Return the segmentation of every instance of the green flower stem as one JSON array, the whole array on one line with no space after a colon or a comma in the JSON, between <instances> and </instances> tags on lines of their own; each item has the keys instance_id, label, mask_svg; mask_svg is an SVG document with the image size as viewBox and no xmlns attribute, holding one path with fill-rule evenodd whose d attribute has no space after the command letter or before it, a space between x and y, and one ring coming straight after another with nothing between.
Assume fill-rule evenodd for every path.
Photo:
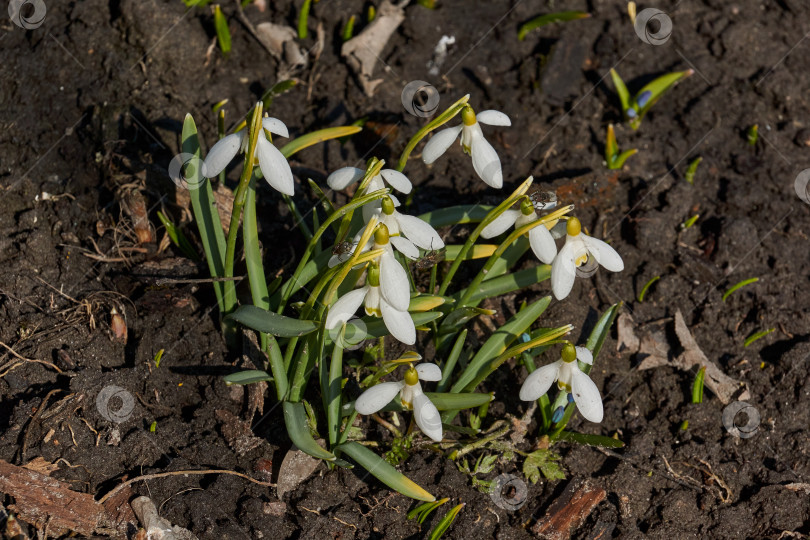
<instances>
[{"instance_id":1,"label":"green flower stem","mask_svg":"<svg viewBox=\"0 0 810 540\"><path fill-rule=\"evenodd\" d=\"M298 266L292 276L283 287L280 304L276 313L282 313L291 295L298 277L301 273L312 254L319 240L333 222L369 202L381 199L389 194L391 190L385 189L360 197L337 210L330 216L326 219L313 236L302 256Z\"/></svg>"},{"instance_id":2,"label":"green flower stem","mask_svg":"<svg viewBox=\"0 0 810 540\"><path fill-rule=\"evenodd\" d=\"M313 235L302 214L301 214L294 201L289 195L282 194L282 197L293 215L295 221L295 225L300 226L303 233L308 241L313 239Z\"/></svg>"},{"instance_id":3,"label":"green flower stem","mask_svg":"<svg viewBox=\"0 0 810 540\"><path fill-rule=\"evenodd\" d=\"M568 205L557 210L518 229L508 236L506 240L500 244L493 254L489 258L482 269L475 277L467 288L458 305L466 306L490 271L497 260L499 260L504 252L508 248L520 237L527 233L532 229L538 226L545 226L545 224L559 219L564 215L573 210L574 205ZM488 219L481 223L486 223Z\"/></svg>"},{"instance_id":4,"label":"green flower stem","mask_svg":"<svg viewBox=\"0 0 810 540\"><path fill-rule=\"evenodd\" d=\"M345 429L341 432L337 444L340 445L344 444L346 441L351 427L358 414L356 410L352 409L351 413L347 420Z\"/></svg>"},{"instance_id":5,"label":"green flower stem","mask_svg":"<svg viewBox=\"0 0 810 540\"><path fill-rule=\"evenodd\" d=\"M458 450L452 452L448 457L454 461L475 450L484 446L491 442L496 440L509 432L510 428L509 424L502 420L498 420L495 425L499 425L497 429L488 435L477 440L465 446Z\"/></svg>"},{"instance_id":6,"label":"green flower stem","mask_svg":"<svg viewBox=\"0 0 810 540\"><path fill-rule=\"evenodd\" d=\"M250 141L238 187L234 195L234 201L226 245L224 277L233 277L234 262L236 247L236 242L242 211L246 201L248 188L252 174L255 152L261 127L262 107L259 102L254 110L249 133ZM230 280L225 282L225 303L226 309L224 314L229 314L235 309L237 301L236 296L236 286L234 281Z\"/></svg>"},{"instance_id":7,"label":"green flower stem","mask_svg":"<svg viewBox=\"0 0 810 540\"><path fill-rule=\"evenodd\" d=\"M439 116L422 128L411 138L401 155L398 163L397 170L401 172L405 168L408 159L411 153L418 143L431 131L443 125L459 114L470 98L469 94L463 97L455 103Z\"/></svg>"},{"instance_id":8,"label":"green flower stem","mask_svg":"<svg viewBox=\"0 0 810 540\"><path fill-rule=\"evenodd\" d=\"M437 295L444 296L450 284L452 279L462 262L485 227L513 205L520 197L524 195L531 185L533 178L529 177L506 200L489 213L486 217L473 231L461 249L458 256L453 262L445 277Z\"/></svg>"}]
</instances>

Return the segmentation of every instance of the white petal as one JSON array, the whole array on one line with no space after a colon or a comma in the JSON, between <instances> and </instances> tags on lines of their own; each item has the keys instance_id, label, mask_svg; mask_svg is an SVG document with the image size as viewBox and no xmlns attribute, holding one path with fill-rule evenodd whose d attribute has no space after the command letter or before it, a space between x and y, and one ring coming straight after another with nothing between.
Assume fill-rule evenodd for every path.
<instances>
[{"instance_id":1,"label":"white petal","mask_svg":"<svg viewBox=\"0 0 810 540\"><path fill-rule=\"evenodd\" d=\"M365 171L361 169L353 167L345 167L336 170L328 176L327 183L332 190L341 190L356 182L364 176Z\"/></svg>"},{"instance_id":2,"label":"white petal","mask_svg":"<svg viewBox=\"0 0 810 540\"><path fill-rule=\"evenodd\" d=\"M557 253L556 243L548 229L544 225L540 225L529 231L529 239L532 250L539 260L546 264L551 264Z\"/></svg>"},{"instance_id":3,"label":"white petal","mask_svg":"<svg viewBox=\"0 0 810 540\"><path fill-rule=\"evenodd\" d=\"M391 236L389 240L395 249L411 260L415 260L419 258L419 251L413 242L402 236Z\"/></svg>"},{"instance_id":4,"label":"white petal","mask_svg":"<svg viewBox=\"0 0 810 540\"><path fill-rule=\"evenodd\" d=\"M257 151L260 169L265 179L273 188L282 193L290 196L294 195L294 179L289 164L286 159L277 148L273 145L263 136L258 136L258 142Z\"/></svg>"},{"instance_id":5,"label":"white petal","mask_svg":"<svg viewBox=\"0 0 810 540\"><path fill-rule=\"evenodd\" d=\"M380 298L380 305L385 326L394 338L407 345L414 345L416 340L416 330L410 312L395 310L384 298Z\"/></svg>"},{"instance_id":6,"label":"white petal","mask_svg":"<svg viewBox=\"0 0 810 540\"><path fill-rule=\"evenodd\" d=\"M490 186L499 189L503 186L503 179L500 160L495 150L492 146L483 136L480 131L480 126L477 132L473 132L470 151L474 169L481 179Z\"/></svg>"},{"instance_id":7,"label":"white petal","mask_svg":"<svg viewBox=\"0 0 810 540\"><path fill-rule=\"evenodd\" d=\"M289 137L288 129L284 123L280 120L272 117L262 119L262 125L263 129L286 138Z\"/></svg>"},{"instance_id":8,"label":"white petal","mask_svg":"<svg viewBox=\"0 0 810 540\"><path fill-rule=\"evenodd\" d=\"M602 421L603 417L603 406L600 394L596 385L587 375L578 369L574 369L572 373L572 393L578 409L584 418L592 422L598 423Z\"/></svg>"},{"instance_id":9,"label":"white petal","mask_svg":"<svg viewBox=\"0 0 810 540\"><path fill-rule=\"evenodd\" d=\"M552 264L551 279L551 286L555 297L559 300L566 298L569 294L573 286L576 275L576 268L574 262L574 246L567 238L566 243L554 259Z\"/></svg>"},{"instance_id":10,"label":"white petal","mask_svg":"<svg viewBox=\"0 0 810 540\"><path fill-rule=\"evenodd\" d=\"M441 249L446 246L439 235L432 226L418 217L401 214L398 214L397 219L401 232L411 241L417 246L426 250L432 250Z\"/></svg>"},{"instance_id":11,"label":"white petal","mask_svg":"<svg viewBox=\"0 0 810 540\"><path fill-rule=\"evenodd\" d=\"M401 172L391 169L383 169L380 173L387 183L394 189L402 193L409 194L412 188L412 185L409 179Z\"/></svg>"},{"instance_id":12,"label":"white petal","mask_svg":"<svg viewBox=\"0 0 810 540\"><path fill-rule=\"evenodd\" d=\"M440 381L442 377L442 372L438 365L431 363L421 363L416 366L417 371L420 379L426 381Z\"/></svg>"},{"instance_id":13,"label":"white petal","mask_svg":"<svg viewBox=\"0 0 810 540\"><path fill-rule=\"evenodd\" d=\"M588 365L593 365L593 356L590 350L585 347L581 347L577 346L576 349L576 356L577 360L582 362Z\"/></svg>"},{"instance_id":14,"label":"white petal","mask_svg":"<svg viewBox=\"0 0 810 540\"><path fill-rule=\"evenodd\" d=\"M362 303L370 287L366 286L347 293L337 300L329 309L325 325L326 329L330 330L346 322L353 317Z\"/></svg>"},{"instance_id":15,"label":"white petal","mask_svg":"<svg viewBox=\"0 0 810 540\"><path fill-rule=\"evenodd\" d=\"M398 262L391 251L387 251L380 256L380 284L381 294L389 304L399 311L407 311L410 301L410 290L408 276L405 269Z\"/></svg>"},{"instance_id":16,"label":"white petal","mask_svg":"<svg viewBox=\"0 0 810 540\"><path fill-rule=\"evenodd\" d=\"M366 223L375 215L377 215L381 213L382 204L380 200L374 200L365 204L361 207L363 218Z\"/></svg>"},{"instance_id":17,"label":"white petal","mask_svg":"<svg viewBox=\"0 0 810 540\"><path fill-rule=\"evenodd\" d=\"M551 364L546 365L536 370L529 375L521 387L519 394L519 398L524 401L532 401L538 399L543 395L547 393L553 383L557 378L558 372L563 360L559 360Z\"/></svg>"},{"instance_id":18,"label":"white petal","mask_svg":"<svg viewBox=\"0 0 810 540\"><path fill-rule=\"evenodd\" d=\"M494 126L511 126L511 122L508 116L500 111L492 110L485 110L476 114L476 120L481 123Z\"/></svg>"},{"instance_id":19,"label":"white petal","mask_svg":"<svg viewBox=\"0 0 810 540\"><path fill-rule=\"evenodd\" d=\"M205 177L210 178L216 177L233 159L239 151L242 140L242 133L236 133L227 136L218 141L209 151L203 163L204 167L202 172Z\"/></svg>"},{"instance_id":20,"label":"white petal","mask_svg":"<svg viewBox=\"0 0 810 540\"><path fill-rule=\"evenodd\" d=\"M516 223L516 221L521 214L520 210L506 210L482 230L481 236L486 239L493 238L503 233Z\"/></svg>"},{"instance_id":21,"label":"white petal","mask_svg":"<svg viewBox=\"0 0 810 540\"><path fill-rule=\"evenodd\" d=\"M377 412L390 403L402 389L404 385L404 381L398 381L394 382L386 382L378 384L368 389L359 396L355 402L355 410L360 414L372 414Z\"/></svg>"},{"instance_id":22,"label":"white petal","mask_svg":"<svg viewBox=\"0 0 810 540\"><path fill-rule=\"evenodd\" d=\"M372 177L366 185L365 192L367 194L386 189L385 183L379 175L375 175L377 176Z\"/></svg>"},{"instance_id":23,"label":"white petal","mask_svg":"<svg viewBox=\"0 0 810 540\"><path fill-rule=\"evenodd\" d=\"M374 315L379 317L381 315L380 308L380 287L369 287L369 290L365 298L365 312L370 315Z\"/></svg>"},{"instance_id":24,"label":"white petal","mask_svg":"<svg viewBox=\"0 0 810 540\"><path fill-rule=\"evenodd\" d=\"M445 129L435 134L426 144L422 152L422 158L425 164L429 164L433 163L439 157L444 154L456 139L461 131L464 124L458 126Z\"/></svg>"},{"instance_id":25,"label":"white petal","mask_svg":"<svg viewBox=\"0 0 810 540\"><path fill-rule=\"evenodd\" d=\"M597 262L607 270L614 272L618 272L624 269L623 261L620 255L609 245L603 241L586 235L581 233L584 242L587 247L589 252L593 255Z\"/></svg>"},{"instance_id":26,"label":"white petal","mask_svg":"<svg viewBox=\"0 0 810 540\"><path fill-rule=\"evenodd\" d=\"M414 413L414 419L422 432L436 442L442 441L442 429L441 418L435 405L423 394L419 394L414 399L413 405Z\"/></svg>"}]
</instances>

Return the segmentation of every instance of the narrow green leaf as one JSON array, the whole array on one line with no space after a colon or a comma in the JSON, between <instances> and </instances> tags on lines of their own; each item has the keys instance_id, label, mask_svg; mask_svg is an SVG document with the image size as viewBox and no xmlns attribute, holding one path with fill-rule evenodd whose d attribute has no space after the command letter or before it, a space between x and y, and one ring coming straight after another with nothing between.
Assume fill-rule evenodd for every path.
<instances>
[{"instance_id":1,"label":"narrow green leaf","mask_svg":"<svg viewBox=\"0 0 810 540\"><path fill-rule=\"evenodd\" d=\"M447 226L468 223L474 223L482 221L494 207L487 205L460 205L440 209L422 214L418 217L432 226L434 229Z\"/></svg>"},{"instance_id":2,"label":"narrow green leaf","mask_svg":"<svg viewBox=\"0 0 810 540\"><path fill-rule=\"evenodd\" d=\"M487 340L470 362L455 384L451 388L451 392L459 393L482 372L486 369L490 361L500 355L523 333L531 326L550 304L551 297L547 296L534 302L513 316L509 321Z\"/></svg>"},{"instance_id":3,"label":"narrow green leaf","mask_svg":"<svg viewBox=\"0 0 810 540\"><path fill-rule=\"evenodd\" d=\"M546 280L550 278L551 266L541 264L536 266L513 273L483 281L470 298L469 303L476 304L486 298L490 298L507 294L528 287ZM459 299L466 290L461 290L453 295L453 298Z\"/></svg>"},{"instance_id":4,"label":"narrow green leaf","mask_svg":"<svg viewBox=\"0 0 810 540\"><path fill-rule=\"evenodd\" d=\"M453 300L447 297L427 294L417 294L411 298L408 310L412 312L424 312L432 310L450 301L452 304Z\"/></svg>"},{"instance_id":5,"label":"narrow green leaf","mask_svg":"<svg viewBox=\"0 0 810 540\"><path fill-rule=\"evenodd\" d=\"M598 321L591 333L587 341L586 346L591 352L595 360L597 357L615 319L623 303L620 302L613 305L605 311ZM590 365L585 373L590 373Z\"/></svg>"},{"instance_id":6,"label":"narrow green leaf","mask_svg":"<svg viewBox=\"0 0 810 540\"><path fill-rule=\"evenodd\" d=\"M610 72L613 83L621 103L622 110L626 118L630 118L627 114L630 107L630 94L624 82L615 69L611 69Z\"/></svg>"},{"instance_id":7,"label":"narrow green leaf","mask_svg":"<svg viewBox=\"0 0 810 540\"><path fill-rule=\"evenodd\" d=\"M744 343L744 347L747 347L759 339L766 336L771 333L775 331L776 328L770 328L770 329L762 331L757 332L753 334L746 339Z\"/></svg>"},{"instance_id":8,"label":"narrow green leaf","mask_svg":"<svg viewBox=\"0 0 810 540\"><path fill-rule=\"evenodd\" d=\"M308 425L306 411L303 402L294 402L284 401L283 405L284 419L288 434L292 442L302 451L316 458L323 459L329 461L334 461L336 456L319 445L313 438Z\"/></svg>"},{"instance_id":9,"label":"narrow green leaf","mask_svg":"<svg viewBox=\"0 0 810 540\"><path fill-rule=\"evenodd\" d=\"M697 157L690 163L685 174L685 178L688 183L694 184L694 177L696 173L698 167L702 161L702 157Z\"/></svg>"},{"instance_id":10,"label":"narrow green leaf","mask_svg":"<svg viewBox=\"0 0 810 540\"><path fill-rule=\"evenodd\" d=\"M552 13L539 16L521 25L518 31L518 40L523 41L529 32L545 25L558 22L564 22L591 17L589 13L578 11L565 11L563 12Z\"/></svg>"},{"instance_id":11,"label":"narrow green leaf","mask_svg":"<svg viewBox=\"0 0 810 540\"><path fill-rule=\"evenodd\" d=\"M696 376L692 386L692 404L702 403L703 399L704 381L705 376L706 366L702 366L699 370Z\"/></svg>"},{"instance_id":12,"label":"narrow green leaf","mask_svg":"<svg viewBox=\"0 0 810 540\"><path fill-rule=\"evenodd\" d=\"M280 152L287 158L303 149L328 140L348 136L359 132L363 129L358 126L339 126L318 130L307 134L297 138L280 148Z\"/></svg>"},{"instance_id":13,"label":"narrow green leaf","mask_svg":"<svg viewBox=\"0 0 810 540\"><path fill-rule=\"evenodd\" d=\"M491 244L476 244L464 255L464 260L471 260L483 258L489 258L498 246ZM452 245L447 245L444 250L444 260L449 261L454 261L459 257L463 247L462 245L454 244Z\"/></svg>"},{"instance_id":14,"label":"narrow green leaf","mask_svg":"<svg viewBox=\"0 0 810 540\"><path fill-rule=\"evenodd\" d=\"M238 372L226 375L223 379L227 385L246 385L264 381L272 381L273 377L265 371L259 370L246 370L244 371Z\"/></svg>"},{"instance_id":15,"label":"narrow green leaf","mask_svg":"<svg viewBox=\"0 0 810 540\"><path fill-rule=\"evenodd\" d=\"M736 284L731 287L724 293L722 297L722 301L724 301L732 294L741 288L751 284L759 281L759 277L753 277L755 278L750 278L742 281Z\"/></svg>"},{"instance_id":16,"label":"narrow green leaf","mask_svg":"<svg viewBox=\"0 0 810 540\"><path fill-rule=\"evenodd\" d=\"M316 331L319 325L314 321L294 319L251 305L245 305L239 307L236 311L227 317L251 329L279 337L300 337Z\"/></svg>"},{"instance_id":17,"label":"narrow green leaf","mask_svg":"<svg viewBox=\"0 0 810 540\"><path fill-rule=\"evenodd\" d=\"M356 16L352 15L348 20L345 25L341 35L344 42L350 40L353 36L354 28L356 20Z\"/></svg>"},{"instance_id":18,"label":"narrow green leaf","mask_svg":"<svg viewBox=\"0 0 810 540\"><path fill-rule=\"evenodd\" d=\"M681 224L681 229L687 229L693 226L699 218L699 214L696 214L691 217Z\"/></svg>"},{"instance_id":19,"label":"narrow green leaf","mask_svg":"<svg viewBox=\"0 0 810 540\"><path fill-rule=\"evenodd\" d=\"M633 118L631 122L631 126L634 130L638 128L642 119L653 105L660 99L662 95L679 81L692 75L694 70L690 70L668 73L657 78L642 88L634 98L634 101L637 105L637 117ZM638 103L643 100L643 105Z\"/></svg>"},{"instance_id":20,"label":"narrow green leaf","mask_svg":"<svg viewBox=\"0 0 810 540\"><path fill-rule=\"evenodd\" d=\"M182 152L191 157L183 162L188 164L184 176L187 184L192 205L192 209L199 233L211 277L225 277L224 265L226 242L217 207L214 199L210 181L202 176L202 164L199 140L197 134L197 128L191 115L187 114L184 120L182 131ZM226 313L232 310L235 303L235 298L225 298L225 283L214 281L213 286L221 312Z\"/></svg>"},{"instance_id":21,"label":"narrow green leaf","mask_svg":"<svg viewBox=\"0 0 810 540\"><path fill-rule=\"evenodd\" d=\"M341 404L342 390L341 383L343 372L343 349L342 345L346 327L345 323L341 329L339 336L333 347L330 365L328 387L326 390L329 396L327 406L327 418L330 447L333 447L337 442L341 419Z\"/></svg>"},{"instance_id":22,"label":"narrow green leaf","mask_svg":"<svg viewBox=\"0 0 810 540\"><path fill-rule=\"evenodd\" d=\"M311 0L305 0L302 6L299 14L298 25L298 38L302 40L308 38L308 19L311 6Z\"/></svg>"},{"instance_id":23,"label":"narrow green leaf","mask_svg":"<svg viewBox=\"0 0 810 540\"><path fill-rule=\"evenodd\" d=\"M607 128L606 142L605 147L605 158L607 163L609 164L613 163L618 152L618 146L616 140L614 126L610 123Z\"/></svg>"},{"instance_id":24,"label":"narrow green leaf","mask_svg":"<svg viewBox=\"0 0 810 540\"><path fill-rule=\"evenodd\" d=\"M638 296L638 300L640 303L643 302L645 296L650 286L660 279L660 276L655 276L647 282L642 289Z\"/></svg>"},{"instance_id":25,"label":"narrow green leaf","mask_svg":"<svg viewBox=\"0 0 810 540\"><path fill-rule=\"evenodd\" d=\"M467 329L463 329L459 334L453 347L444 364L442 371L442 377L437 386L437 392L444 392L449 385L453 372L463 350L467 335Z\"/></svg>"},{"instance_id":26,"label":"narrow green leaf","mask_svg":"<svg viewBox=\"0 0 810 540\"><path fill-rule=\"evenodd\" d=\"M231 37L227 21L222 12L219 5L214 5L214 22L218 43L221 50L224 54L228 54L231 49Z\"/></svg>"},{"instance_id":27,"label":"narrow green leaf","mask_svg":"<svg viewBox=\"0 0 810 540\"><path fill-rule=\"evenodd\" d=\"M621 169L625 163L627 159L633 155L634 155L639 151L636 149L631 149L622 152L616 157L610 168L614 170Z\"/></svg>"},{"instance_id":28,"label":"narrow green leaf","mask_svg":"<svg viewBox=\"0 0 810 540\"><path fill-rule=\"evenodd\" d=\"M577 433L562 430L556 440L564 440L592 446L599 446L607 448L620 448L624 447L624 443L620 440L615 438L598 435Z\"/></svg>"},{"instance_id":29,"label":"narrow green leaf","mask_svg":"<svg viewBox=\"0 0 810 540\"><path fill-rule=\"evenodd\" d=\"M189 241L179 228L175 226L173 222L161 212L159 210L157 213L159 219L164 226L169 237L172 242L176 246L182 251L185 256L194 261L199 261L199 256Z\"/></svg>"},{"instance_id":30,"label":"narrow green leaf","mask_svg":"<svg viewBox=\"0 0 810 540\"><path fill-rule=\"evenodd\" d=\"M453 523L461 509L465 507L467 503L461 503L449 511L437 524L429 536L429 540L436 540L440 539Z\"/></svg>"},{"instance_id":31,"label":"narrow green leaf","mask_svg":"<svg viewBox=\"0 0 810 540\"><path fill-rule=\"evenodd\" d=\"M374 476L389 487L406 496L418 500L432 502L437 499L421 487L398 471L386 461L367 448L355 442L348 442L335 447L341 452L347 455Z\"/></svg>"},{"instance_id":32,"label":"narrow green leaf","mask_svg":"<svg viewBox=\"0 0 810 540\"><path fill-rule=\"evenodd\" d=\"M439 334L455 333L457 329L464 325L471 320L480 315L491 316L495 313L491 310L475 307L462 307L452 311L443 319L439 329Z\"/></svg>"}]
</instances>

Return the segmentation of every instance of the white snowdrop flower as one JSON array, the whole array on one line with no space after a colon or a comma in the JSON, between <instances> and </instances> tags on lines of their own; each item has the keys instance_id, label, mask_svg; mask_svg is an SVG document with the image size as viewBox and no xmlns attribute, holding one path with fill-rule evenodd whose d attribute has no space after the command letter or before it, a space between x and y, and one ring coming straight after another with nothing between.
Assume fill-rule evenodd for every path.
<instances>
[{"instance_id":1,"label":"white snowdrop flower","mask_svg":"<svg viewBox=\"0 0 810 540\"><path fill-rule=\"evenodd\" d=\"M568 219L566 226L566 241L564 246L553 260L551 275L551 284L554 295L560 301L568 296L573 286L577 272L577 268L588 262L590 257L599 265L612 272L618 272L624 270L624 264L622 258L613 248L603 241L589 236L581 232L581 224L578 219L573 217Z\"/></svg>"},{"instance_id":2,"label":"white snowdrop flower","mask_svg":"<svg viewBox=\"0 0 810 540\"><path fill-rule=\"evenodd\" d=\"M483 229L481 236L486 239L495 237L503 233L512 226L518 229L539 219L533 203L527 196L521 200L520 210L509 209L504 212ZM557 254L557 248L552 234L545 225L539 225L529 231L528 236L532 250L539 260L546 264L551 264Z\"/></svg>"},{"instance_id":3,"label":"white snowdrop flower","mask_svg":"<svg viewBox=\"0 0 810 540\"><path fill-rule=\"evenodd\" d=\"M443 249L445 245L438 233L427 223L417 217L402 214L396 210L394 202L390 197L382 198L380 222L387 227L390 237L390 242L398 251L411 260L419 259L419 248L426 250Z\"/></svg>"},{"instance_id":4,"label":"white snowdrop flower","mask_svg":"<svg viewBox=\"0 0 810 540\"><path fill-rule=\"evenodd\" d=\"M386 327L393 337L409 346L415 344L416 338L415 326L408 310L410 302L410 285L406 271L396 259L390 246L387 227L381 224L375 234L374 250L382 247L385 251L371 264L367 273L365 286L345 294L334 303L329 310L325 326L328 331L349 320L361 306L365 305L366 314L381 317Z\"/></svg>"},{"instance_id":5,"label":"white snowdrop flower","mask_svg":"<svg viewBox=\"0 0 810 540\"><path fill-rule=\"evenodd\" d=\"M361 414L372 414L377 412L387 405L399 394L401 404L408 409L413 409L416 423L423 433L436 442L442 441L442 429L441 418L436 407L423 392L419 380L428 381L440 381L442 376L441 370L435 363L423 363L414 367L411 364L402 381L380 383L368 389L359 396L355 403L355 410Z\"/></svg>"},{"instance_id":6,"label":"white snowdrop flower","mask_svg":"<svg viewBox=\"0 0 810 540\"><path fill-rule=\"evenodd\" d=\"M384 189L386 183L395 190L404 194L409 194L413 188L409 179L402 173L393 169L382 169L378 174L371 178L365 188L363 194L367 194ZM327 183L331 189L338 191L343 189L363 178L366 172L365 170L353 167L345 167L332 172L327 179ZM367 223L371 216L380 212L381 202L377 200L363 206L363 218ZM396 197L391 196L395 202Z\"/></svg>"},{"instance_id":7,"label":"white snowdrop flower","mask_svg":"<svg viewBox=\"0 0 810 540\"><path fill-rule=\"evenodd\" d=\"M571 343L567 343L562 350L560 360L540 368L531 373L524 382L520 390L519 396L522 401L533 401L546 394L556 380L559 389L566 391L572 394L578 410L586 420L597 423L601 422L603 418L603 405L598 388L588 375L581 371L576 361L578 360L588 365L592 365L593 361L592 353L586 347L574 347Z\"/></svg>"},{"instance_id":8,"label":"white snowdrop flower","mask_svg":"<svg viewBox=\"0 0 810 540\"><path fill-rule=\"evenodd\" d=\"M437 133L428 141L423 150L422 159L427 164L431 164L439 157L444 154L460 134L462 149L471 156L474 169L480 178L491 187L500 189L503 184L503 178L500 160L496 151L484 137L479 123L496 126L511 126L511 122L507 115L501 112L493 110L485 110L476 115L471 106L466 105L462 111L462 125L445 129Z\"/></svg>"},{"instance_id":9,"label":"white snowdrop flower","mask_svg":"<svg viewBox=\"0 0 810 540\"><path fill-rule=\"evenodd\" d=\"M262 123L262 129L258 135L256 154L261 172L265 179L273 188L282 193L290 196L294 195L294 180L289 164L283 154L266 138L265 130L283 137L289 137L287 128L283 122L275 118L263 118ZM212 178L220 174L238 153L247 151L249 140L248 128L227 136L218 141L209 151L203 163L204 168L203 173L205 177Z\"/></svg>"}]
</instances>

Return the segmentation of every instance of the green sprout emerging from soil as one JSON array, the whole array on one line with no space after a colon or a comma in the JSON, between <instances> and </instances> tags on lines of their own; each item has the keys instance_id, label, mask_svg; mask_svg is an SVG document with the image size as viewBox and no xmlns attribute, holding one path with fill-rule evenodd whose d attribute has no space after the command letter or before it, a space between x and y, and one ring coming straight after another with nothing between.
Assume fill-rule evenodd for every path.
<instances>
[{"instance_id":1,"label":"green sprout emerging from soil","mask_svg":"<svg viewBox=\"0 0 810 540\"><path fill-rule=\"evenodd\" d=\"M668 73L657 78L640 89L635 95L631 96L626 84L615 69L611 69L610 73L617 93L619 97L624 117L628 122L632 129L637 130L640 126L643 118L654 104L671 88L677 83L693 74L693 70L688 70Z\"/></svg>"}]
</instances>

